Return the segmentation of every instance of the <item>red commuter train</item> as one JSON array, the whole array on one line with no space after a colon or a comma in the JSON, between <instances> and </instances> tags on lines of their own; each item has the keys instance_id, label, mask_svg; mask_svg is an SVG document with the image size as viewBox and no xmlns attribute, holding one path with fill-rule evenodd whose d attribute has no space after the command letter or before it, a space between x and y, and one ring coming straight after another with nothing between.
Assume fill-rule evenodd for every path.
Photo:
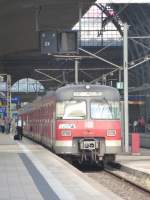
<instances>
[{"instance_id":1,"label":"red commuter train","mask_svg":"<svg viewBox=\"0 0 150 200\"><path fill-rule=\"evenodd\" d=\"M28 104L20 110L23 127L24 136L25 135L39 142L53 150L56 154L76 160L81 163L85 161L97 163L102 160L112 161L117 153L121 152L121 133L120 110L120 96L118 90L112 87L102 85L82 84L76 85L67 85L60 88L55 91L48 92L45 96L37 98L33 103Z\"/></svg>"}]
</instances>

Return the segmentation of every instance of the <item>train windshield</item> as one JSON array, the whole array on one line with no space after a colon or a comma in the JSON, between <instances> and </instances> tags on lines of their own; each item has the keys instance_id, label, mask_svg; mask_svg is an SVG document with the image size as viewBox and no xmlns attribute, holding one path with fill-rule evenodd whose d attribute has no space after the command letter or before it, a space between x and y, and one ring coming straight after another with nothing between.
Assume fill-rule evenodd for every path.
<instances>
[{"instance_id":1,"label":"train windshield","mask_svg":"<svg viewBox=\"0 0 150 200\"><path fill-rule=\"evenodd\" d=\"M76 100L78 101L74 100L73 101L69 101L57 102L56 105L56 118L59 119L85 119L86 117L86 102L84 101Z\"/></svg>"},{"instance_id":2,"label":"train windshield","mask_svg":"<svg viewBox=\"0 0 150 200\"><path fill-rule=\"evenodd\" d=\"M104 99L105 100L99 101L92 101L91 104L91 118L94 119L119 119L120 117L120 109L119 102L117 101L108 101Z\"/></svg>"}]
</instances>

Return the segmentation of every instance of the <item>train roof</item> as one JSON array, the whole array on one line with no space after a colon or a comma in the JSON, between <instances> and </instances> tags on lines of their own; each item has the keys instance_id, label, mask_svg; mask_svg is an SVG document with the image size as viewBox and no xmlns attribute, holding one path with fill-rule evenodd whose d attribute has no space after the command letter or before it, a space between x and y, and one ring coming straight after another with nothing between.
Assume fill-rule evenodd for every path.
<instances>
[{"instance_id":1,"label":"train roof","mask_svg":"<svg viewBox=\"0 0 150 200\"><path fill-rule=\"evenodd\" d=\"M120 96L118 90L116 88L104 85L94 84L79 84L77 85L73 84L71 85L67 85L63 87L57 89L56 92L56 99L59 100L67 100L76 97L81 97L85 98L89 96L93 97L91 98L96 98L101 99L99 98L104 98L104 97L109 100L119 100L120 98Z\"/></svg>"},{"instance_id":2,"label":"train roof","mask_svg":"<svg viewBox=\"0 0 150 200\"><path fill-rule=\"evenodd\" d=\"M63 90L63 91L66 90L71 90L69 91L74 90L72 91L78 90L82 90L80 91L86 90L84 91L88 90L97 91L102 90L106 90L104 89L112 91L118 91L116 88L104 85L97 84L93 84L87 83L85 84L68 84L64 86L57 89L56 92L58 91L59 92Z\"/></svg>"},{"instance_id":3,"label":"train roof","mask_svg":"<svg viewBox=\"0 0 150 200\"><path fill-rule=\"evenodd\" d=\"M96 84L69 84L67 85L59 88L55 91L49 91L43 96L42 97L38 96L33 102L26 105L19 110L19 113L29 112L32 110L36 109L40 107L39 105L42 101L42 105L43 105L47 98L52 97L59 101L67 100L75 98L80 98L84 99L90 96L91 96L91 98L101 99L105 98L108 100L114 100L118 101L120 100L120 96L118 90L115 88L109 86Z\"/></svg>"}]
</instances>

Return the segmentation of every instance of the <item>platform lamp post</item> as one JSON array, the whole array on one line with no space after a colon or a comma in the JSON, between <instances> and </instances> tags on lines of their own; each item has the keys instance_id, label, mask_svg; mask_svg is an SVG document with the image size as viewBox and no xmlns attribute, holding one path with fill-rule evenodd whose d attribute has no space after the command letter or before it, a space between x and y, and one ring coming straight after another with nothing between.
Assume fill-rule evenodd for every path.
<instances>
[{"instance_id":1,"label":"platform lamp post","mask_svg":"<svg viewBox=\"0 0 150 200\"><path fill-rule=\"evenodd\" d=\"M9 75L7 75L7 115L10 119L11 115L11 76Z\"/></svg>"}]
</instances>

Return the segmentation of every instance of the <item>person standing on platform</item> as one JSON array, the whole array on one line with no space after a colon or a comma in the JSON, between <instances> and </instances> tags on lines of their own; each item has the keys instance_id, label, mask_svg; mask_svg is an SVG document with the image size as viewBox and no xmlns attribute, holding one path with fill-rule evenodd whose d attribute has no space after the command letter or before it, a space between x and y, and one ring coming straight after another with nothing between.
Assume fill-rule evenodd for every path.
<instances>
[{"instance_id":1,"label":"person standing on platform","mask_svg":"<svg viewBox=\"0 0 150 200\"><path fill-rule=\"evenodd\" d=\"M22 122L21 118L19 117L17 124L17 133L20 137L20 140L22 140L23 133Z\"/></svg>"},{"instance_id":2,"label":"person standing on platform","mask_svg":"<svg viewBox=\"0 0 150 200\"><path fill-rule=\"evenodd\" d=\"M0 120L0 124L1 132L4 133L5 131L5 123L3 117L1 117Z\"/></svg>"},{"instance_id":3,"label":"person standing on platform","mask_svg":"<svg viewBox=\"0 0 150 200\"><path fill-rule=\"evenodd\" d=\"M10 134L11 125L12 119L10 118L8 118L8 131Z\"/></svg>"},{"instance_id":4,"label":"person standing on platform","mask_svg":"<svg viewBox=\"0 0 150 200\"><path fill-rule=\"evenodd\" d=\"M138 121L136 120L134 120L133 125L133 131L136 132L138 131Z\"/></svg>"},{"instance_id":5,"label":"person standing on platform","mask_svg":"<svg viewBox=\"0 0 150 200\"><path fill-rule=\"evenodd\" d=\"M5 124L5 131L7 135L9 132L9 118L7 117L5 117L4 126Z\"/></svg>"},{"instance_id":6,"label":"person standing on platform","mask_svg":"<svg viewBox=\"0 0 150 200\"><path fill-rule=\"evenodd\" d=\"M144 133L145 131L145 121L143 116L141 116L138 121L139 128L141 133Z\"/></svg>"},{"instance_id":7,"label":"person standing on platform","mask_svg":"<svg viewBox=\"0 0 150 200\"><path fill-rule=\"evenodd\" d=\"M13 118L11 122L11 125L10 132L14 134L16 133L16 122L14 118Z\"/></svg>"},{"instance_id":8,"label":"person standing on platform","mask_svg":"<svg viewBox=\"0 0 150 200\"><path fill-rule=\"evenodd\" d=\"M0 132L2 132L2 127L1 129L2 120L0 115Z\"/></svg>"}]
</instances>

